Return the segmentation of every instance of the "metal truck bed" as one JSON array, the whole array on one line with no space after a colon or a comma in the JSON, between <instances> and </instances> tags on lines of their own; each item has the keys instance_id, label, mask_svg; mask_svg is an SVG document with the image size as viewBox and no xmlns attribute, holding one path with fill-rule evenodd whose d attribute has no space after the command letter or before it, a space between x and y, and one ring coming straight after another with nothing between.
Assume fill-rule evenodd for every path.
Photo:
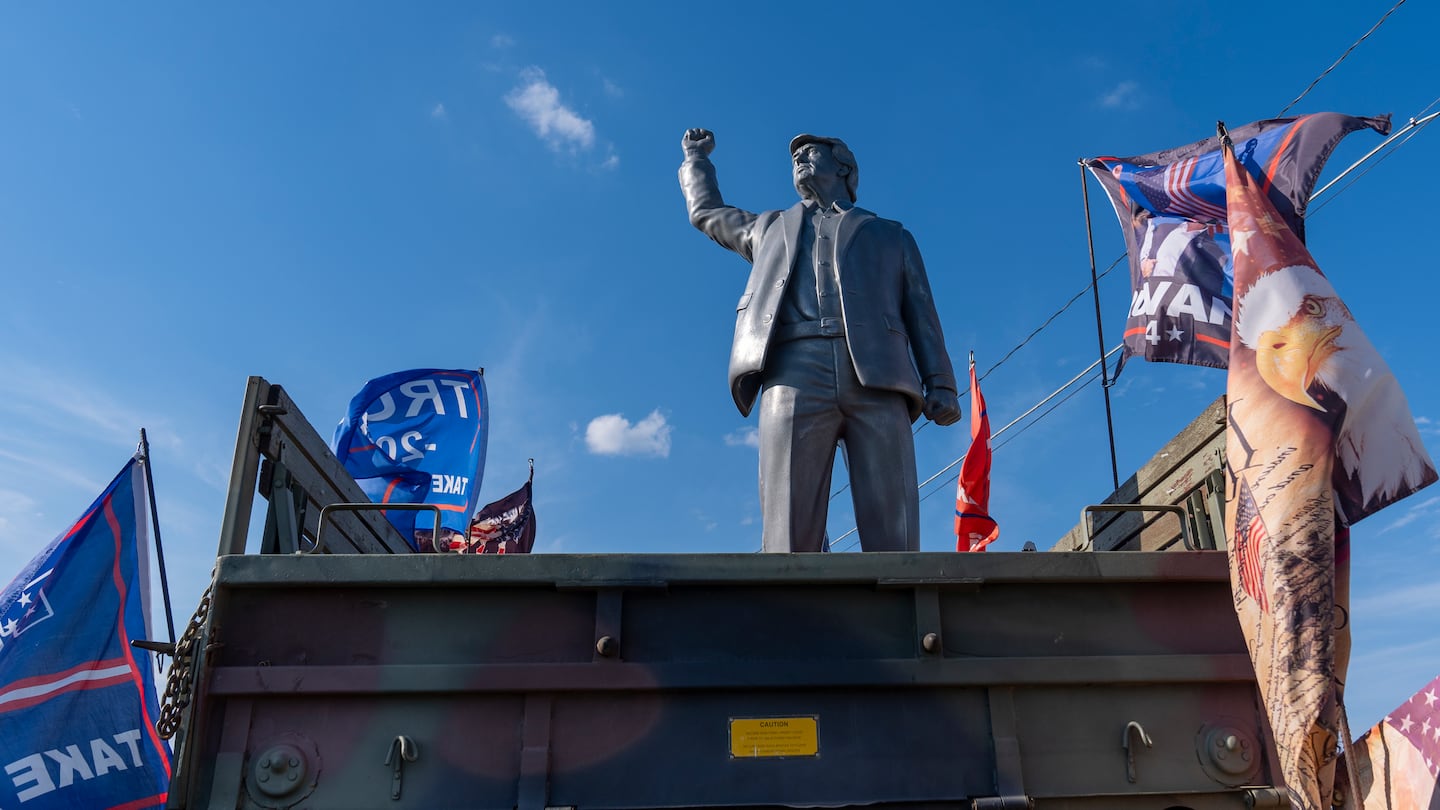
<instances>
[{"instance_id":1,"label":"metal truck bed","mask_svg":"<svg viewBox=\"0 0 1440 810\"><path fill-rule=\"evenodd\" d=\"M1237 808L1272 801L1273 767L1250 665L1230 603L1224 554L1219 552L1049 553L806 555L235 555L218 560L203 675L187 729L172 807L444 808L919 807L950 808Z\"/></svg>"}]
</instances>

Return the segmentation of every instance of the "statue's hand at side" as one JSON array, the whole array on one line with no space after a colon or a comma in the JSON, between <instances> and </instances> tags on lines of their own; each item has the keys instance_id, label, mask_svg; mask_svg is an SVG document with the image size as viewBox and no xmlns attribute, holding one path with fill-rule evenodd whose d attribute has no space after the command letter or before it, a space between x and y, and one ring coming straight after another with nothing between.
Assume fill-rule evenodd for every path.
<instances>
[{"instance_id":1,"label":"statue's hand at side","mask_svg":"<svg viewBox=\"0 0 1440 810\"><path fill-rule=\"evenodd\" d=\"M710 131L702 128L687 129L682 139L682 148L686 156L707 157L715 148L714 134Z\"/></svg>"},{"instance_id":2,"label":"statue's hand at side","mask_svg":"<svg viewBox=\"0 0 1440 810\"><path fill-rule=\"evenodd\" d=\"M953 424L959 420L961 415L957 392L948 388L936 387L926 390L923 412L926 418L941 426L947 426Z\"/></svg>"}]
</instances>

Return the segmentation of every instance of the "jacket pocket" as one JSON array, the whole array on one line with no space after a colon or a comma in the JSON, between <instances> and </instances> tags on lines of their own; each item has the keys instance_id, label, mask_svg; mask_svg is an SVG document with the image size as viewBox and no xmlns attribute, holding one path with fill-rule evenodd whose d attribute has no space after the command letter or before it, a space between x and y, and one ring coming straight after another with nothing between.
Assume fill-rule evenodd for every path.
<instances>
[{"instance_id":1,"label":"jacket pocket","mask_svg":"<svg viewBox=\"0 0 1440 810\"><path fill-rule=\"evenodd\" d=\"M753 295L751 292L747 292L742 295L737 304L736 308L737 312L745 310L748 306Z\"/></svg>"}]
</instances>

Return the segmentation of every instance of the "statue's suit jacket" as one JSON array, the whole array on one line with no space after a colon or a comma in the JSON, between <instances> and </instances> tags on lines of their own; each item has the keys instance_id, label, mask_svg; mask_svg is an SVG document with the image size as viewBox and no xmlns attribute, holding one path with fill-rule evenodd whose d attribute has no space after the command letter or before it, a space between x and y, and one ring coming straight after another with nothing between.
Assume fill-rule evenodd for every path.
<instances>
[{"instance_id":1,"label":"statue's suit jacket","mask_svg":"<svg viewBox=\"0 0 1440 810\"><path fill-rule=\"evenodd\" d=\"M924 400L922 387L958 390L925 270L914 238L900 224L856 207L843 213L836 239L836 264L844 329L856 376L865 387L897 391L907 397L912 421L921 415ZM760 390L761 377L784 296L798 253L798 240L806 210L802 202L784 211L748 212L723 203L712 162L706 157L688 156L678 172L692 223L715 241L752 262L752 273L739 300L729 370L732 394L741 414L748 415Z\"/></svg>"}]
</instances>

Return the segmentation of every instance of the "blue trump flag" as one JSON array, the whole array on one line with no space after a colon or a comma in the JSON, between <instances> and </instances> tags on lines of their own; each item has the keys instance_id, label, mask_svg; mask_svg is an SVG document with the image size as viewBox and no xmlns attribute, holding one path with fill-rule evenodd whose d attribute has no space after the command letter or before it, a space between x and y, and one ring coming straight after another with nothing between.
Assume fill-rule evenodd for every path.
<instances>
[{"instance_id":1,"label":"blue trump flag","mask_svg":"<svg viewBox=\"0 0 1440 810\"><path fill-rule=\"evenodd\" d=\"M1218 137L1187 145L1135 157L1096 157L1083 162L1105 189L1120 221L1131 263L1132 300L1124 333L1124 357L1137 356L1149 360L1227 368L1230 350L1233 265L1227 220L1225 174ZM1238 158L1292 230L1303 238L1304 215L1312 189L1331 153L1347 134L1367 127L1385 135L1390 129L1389 116L1358 117L1326 112L1290 118L1258 121L1231 131Z\"/></svg>"},{"instance_id":2,"label":"blue trump flag","mask_svg":"<svg viewBox=\"0 0 1440 810\"><path fill-rule=\"evenodd\" d=\"M130 646L132 639L149 638L148 535L145 524L145 481L139 462L132 458L78 522L48 545L0 594L0 770L0 807L51 810L58 808L105 808L131 810L164 805L170 780L171 751L157 733L158 703L150 654Z\"/></svg>"},{"instance_id":3,"label":"blue trump flag","mask_svg":"<svg viewBox=\"0 0 1440 810\"><path fill-rule=\"evenodd\" d=\"M473 370L418 369L390 374L369 381L351 401L348 412L335 431L330 448L374 503L431 503L441 510L443 528L465 536L477 504L485 462L488 433L488 403L482 371ZM393 510L385 514L413 549L429 551L434 539L429 536L433 521L427 513ZM416 526L423 528L417 540Z\"/></svg>"}]
</instances>

